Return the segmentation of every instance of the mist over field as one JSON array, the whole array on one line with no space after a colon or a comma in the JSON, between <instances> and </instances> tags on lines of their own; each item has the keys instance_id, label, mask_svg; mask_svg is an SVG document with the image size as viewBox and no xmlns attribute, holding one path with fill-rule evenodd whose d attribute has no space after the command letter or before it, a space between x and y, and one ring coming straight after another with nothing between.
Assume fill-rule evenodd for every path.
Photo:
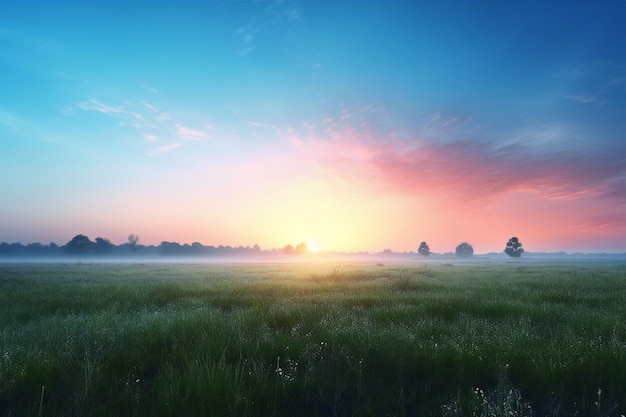
<instances>
[{"instance_id":1,"label":"mist over field","mask_svg":"<svg viewBox=\"0 0 626 417\"><path fill-rule=\"evenodd\" d=\"M248 264L252 265L281 264L323 264L328 265L349 263L386 266L391 265L436 266L440 265L451 266L479 266L498 265L514 267L532 266L536 267L545 266L619 266L626 265L626 254L600 254L526 253L523 258L512 259L504 254L493 254L475 255L470 258L460 258L453 254L431 254L427 259L415 253L384 253L362 254L338 253L318 253L294 257L290 255L278 254L215 256L192 255L186 256L171 256L155 255L151 256L137 255L115 256L117 255L76 257L67 255L61 256L0 256L0 265L5 264L84 264L169 265L229 265Z\"/></svg>"}]
</instances>

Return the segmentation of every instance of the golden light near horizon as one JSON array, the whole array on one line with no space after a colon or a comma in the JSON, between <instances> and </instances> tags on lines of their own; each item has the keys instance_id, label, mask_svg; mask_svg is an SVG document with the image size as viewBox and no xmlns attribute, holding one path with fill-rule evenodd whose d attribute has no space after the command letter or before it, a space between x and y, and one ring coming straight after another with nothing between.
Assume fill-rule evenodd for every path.
<instances>
[{"instance_id":1,"label":"golden light near horizon","mask_svg":"<svg viewBox=\"0 0 626 417\"><path fill-rule=\"evenodd\" d=\"M321 247L320 243L316 240L310 240L307 245L310 252L313 253L317 253L320 251Z\"/></svg>"}]
</instances>

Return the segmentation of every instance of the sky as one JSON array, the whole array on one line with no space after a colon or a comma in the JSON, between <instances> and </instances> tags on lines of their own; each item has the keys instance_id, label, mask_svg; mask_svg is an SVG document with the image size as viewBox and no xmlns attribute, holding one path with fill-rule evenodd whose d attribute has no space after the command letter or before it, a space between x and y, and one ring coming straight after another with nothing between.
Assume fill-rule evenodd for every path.
<instances>
[{"instance_id":1,"label":"sky","mask_svg":"<svg viewBox=\"0 0 626 417\"><path fill-rule=\"evenodd\" d=\"M107 238L117 245L125 242L129 233L140 235L140 244L157 245L163 241L272 248L304 242L332 251L414 251L426 240L433 252L451 252L459 242L470 242L476 253L501 252L509 238L517 235L527 251L626 252L626 27L625 2L339 1L84 1L0 1L0 242L65 244L76 234Z\"/></svg>"}]
</instances>

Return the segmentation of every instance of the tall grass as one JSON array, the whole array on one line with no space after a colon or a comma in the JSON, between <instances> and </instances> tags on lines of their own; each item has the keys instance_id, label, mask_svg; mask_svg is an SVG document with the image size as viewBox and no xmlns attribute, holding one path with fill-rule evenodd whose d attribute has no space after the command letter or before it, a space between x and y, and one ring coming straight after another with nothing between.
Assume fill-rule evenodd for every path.
<instances>
[{"instance_id":1,"label":"tall grass","mask_svg":"<svg viewBox=\"0 0 626 417\"><path fill-rule=\"evenodd\" d=\"M504 265L452 267L428 265L387 266L345 265L183 266L0 266L0 415L7 416L193 416L385 416L514 416L619 416L626 413L626 270L622 267L578 268Z\"/></svg>"}]
</instances>

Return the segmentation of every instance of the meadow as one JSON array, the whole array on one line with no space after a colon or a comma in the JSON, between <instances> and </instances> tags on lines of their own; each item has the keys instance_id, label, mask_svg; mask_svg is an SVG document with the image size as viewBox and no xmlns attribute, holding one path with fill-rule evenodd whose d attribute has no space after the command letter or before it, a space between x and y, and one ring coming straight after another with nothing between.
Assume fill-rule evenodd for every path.
<instances>
[{"instance_id":1,"label":"meadow","mask_svg":"<svg viewBox=\"0 0 626 417\"><path fill-rule=\"evenodd\" d=\"M502 264L463 264L424 262L390 265L357 263L201 265L164 264L0 265L0 416L539 416L623 416L626 412L626 265L528 265L522 261Z\"/></svg>"}]
</instances>

